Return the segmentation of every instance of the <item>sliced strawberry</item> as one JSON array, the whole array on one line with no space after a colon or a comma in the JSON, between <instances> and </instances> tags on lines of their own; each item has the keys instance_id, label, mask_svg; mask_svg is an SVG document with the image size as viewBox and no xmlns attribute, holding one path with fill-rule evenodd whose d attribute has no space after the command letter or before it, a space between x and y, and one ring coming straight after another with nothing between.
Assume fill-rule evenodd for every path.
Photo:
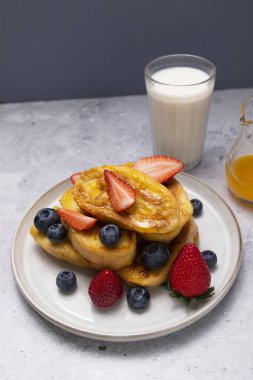
<instances>
[{"instance_id":1,"label":"sliced strawberry","mask_svg":"<svg viewBox=\"0 0 253 380\"><path fill-rule=\"evenodd\" d=\"M109 170L105 170L104 173L105 181L107 186L107 190L109 195L110 200L115 211L120 212L125 210L131 206L134 202L135 200L135 191L132 187Z\"/></svg>"},{"instance_id":2,"label":"sliced strawberry","mask_svg":"<svg viewBox=\"0 0 253 380\"><path fill-rule=\"evenodd\" d=\"M71 181L74 185L76 182L80 177L82 173L83 172L79 172L72 174L72 176L70 178Z\"/></svg>"},{"instance_id":3,"label":"sliced strawberry","mask_svg":"<svg viewBox=\"0 0 253 380\"><path fill-rule=\"evenodd\" d=\"M174 158L167 156L153 156L149 157L143 158L134 163L133 168L137 169L149 175L156 180L161 183L165 182L183 169L184 165L182 162Z\"/></svg>"},{"instance_id":4,"label":"sliced strawberry","mask_svg":"<svg viewBox=\"0 0 253 380\"><path fill-rule=\"evenodd\" d=\"M61 208L60 208L56 210L59 216L60 216L62 220L68 224L74 229L80 231L89 229L94 226L97 220L97 219L86 216L78 212L72 210Z\"/></svg>"}]
</instances>

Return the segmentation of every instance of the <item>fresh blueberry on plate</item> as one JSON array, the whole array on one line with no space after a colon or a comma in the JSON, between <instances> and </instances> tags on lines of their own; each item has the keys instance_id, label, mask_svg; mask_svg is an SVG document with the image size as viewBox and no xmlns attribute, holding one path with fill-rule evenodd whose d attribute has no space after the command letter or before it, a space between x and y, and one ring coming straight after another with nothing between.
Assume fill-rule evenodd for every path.
<instances>
[{"instance_id":1,"label":"fresh blueberry on plate","mask_svg":"<svg viewBox=\"0 0 253 380\"><path fill-rule=\"evenodd\" d=\"M203 209L203 205L201 201L197 199L192 199L191 201L193 208L193 216L199 216L201 213Z\"/></svg>"},{"instance_id":2,"label":"fresh blueberry on plate","mask_svg":"<svg viewBox=\"0 0 253 380\"><path fill-rule=\"evenodd\" d=\"M40 210L39 210L36 215L34 219L34 224L37 229L41 232L45 234L46 234L49 227L54 224L61 223L61 220L55 209L49 208L44 208Z\"/></svg>"},{"instance_id":3,"label":"fresh blueberry on plate","mask_svg":"<svg viewBox=\"0 0 253 380\"><path fill-rule=\"evenodd\" d=\"M66 227L62 224L61 224L57 223L59 224L54 224L49 227L47 231L47 236L49 240L55 243L61 242L65 240L67 236L67 231Z\"/></svg>"},{"instance_id":4,"label":"fresh blueberry on plate","mask_svg":"<svg viewBox=\"0 0 253 380\"><path fill-rule=\"evenodd\" d=\"M127 297L128 305L133 309L143 309L149 304L150 298L150 294L148 290L144 287L140 286L135 286L137 287L133 287L128 290Z\"/></svg>"},{"instance_id":5,"label":"fresh blueberry on plate","mask_svg":"<svg viewBox=\"0 0 253 380\"><path fill-rule=\"evenodd\" d=\"M75 288L76 284L76 276L74 272L66 270L63 270L58 274L56 279L56 283L59 289L63 290L61 291L69 292Z\"/></svg>"},{"instance_id":6,"label":"fresh blueberry on plate","mask_svg":"<svg viewBox=\"0 0 253 380\"><path fill-rule=\"evenodd\" d=\"M166 246L158 242L154 242L147 244L142 251L141 255L142 259L142 261L146 269L150 270L159 268L163 266L167 261L169 257L169 253L168 250Z\"/></svg>"},{"instance_id":7,"label":"fresh blueberry on plate","mask_svg":"<svg viewBox=\"0 0 253 380\"><path fill-rule=\"evenodd\" d=\"M113 246L118 243L121 237L121 232L118 226L113 224L109 224L104 226L100 229L99 236L102 243L107 246Z\"/></svg>"},{"instance_id":8,"label":"fresh blueberry on plate","mask_svg":"<svg viewBox=\"0 0 253 380\"><path fill-rule=\"evenodd\" d=\"M201 252L202 257L203 257L207 264L209 268L210 269L214 267L217 263L217 256L214 251L209 250L205 250Z\"/></svg>"}]
</instances>

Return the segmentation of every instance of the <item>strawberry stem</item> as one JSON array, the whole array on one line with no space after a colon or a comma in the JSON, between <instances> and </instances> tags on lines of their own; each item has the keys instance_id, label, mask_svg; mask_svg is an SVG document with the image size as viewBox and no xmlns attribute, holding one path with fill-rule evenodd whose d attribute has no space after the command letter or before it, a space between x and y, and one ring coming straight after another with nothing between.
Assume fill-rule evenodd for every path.
<instances>
[{"instance_id":1,"label":"strawberry stem","mask_svg":"<svg viewBox=\"0 0 253 380\"><path fill-rule=\"evenodd\" d=\"M188 307L195 301L193 300L201 301L209 298L212 296L215 289L214 287L210 287L206 292L199 296L193 297L186 297L177 292L169 287L169 284L167 284L167 287L169 291L170 296L173 298L177 298L183 300L184 302L187 306Z\"/></svg>"},{"instance_id":2,"label":"strawberry stem","mask_svg":"<svg viewBox=\"0 0 253 380\"><path fill-rule=\"evenodd\" d=\"M199 300L203 300L211 297L213 294L215 288L214 287L210 287L206 292L201 295L197 297L195 297Z\"/></svg>"}]
</instances>

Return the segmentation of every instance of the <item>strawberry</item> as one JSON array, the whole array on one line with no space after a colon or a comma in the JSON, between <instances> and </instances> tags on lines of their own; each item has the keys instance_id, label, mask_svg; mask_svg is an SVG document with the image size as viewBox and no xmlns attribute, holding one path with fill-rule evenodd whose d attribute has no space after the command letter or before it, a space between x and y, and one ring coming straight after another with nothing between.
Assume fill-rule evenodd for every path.
<instances>
[{"instance_id":1,"label":"strawberry","mask_svg":"<svg viewBox=\"0 0 253 380\"><path fill-rule=\"evenodd\" d=\"M92 218L75 211L63 208L56 209L59 216L60 216L62 220L68 224L74 229L80 231L89 229L94 226L97 220L97 219Z\"/></svg>"},{"instance_id":2,"label":"strawberry","mask_svg":"<svg viewBox=\"0 0 253 380\"><path fill-rule=\"evenodd\" d=\"M121 281L117 274L111 270L105 269L100 272L94 276L89 286L88 293L93 303L97 306L103 308L109 307L113 305L122 297L123 293L123 286Z\"/></svg>"},{"instance_id":3,"label":"strawberry","mask_svg":"<svg viewBox=\"0 0 253 380\"><path fill-rule=\"evenodd\" d=\"M135 191L132 187L109 170L105 170L104 172L104 176L110 200L111 203L116 212L121 212L125 210L131 206L134 203L135 199Z\"/></svg>"},{"instance_id":4,"label":"strawberry","mask_svg":"<svg viewBox=\"0 0 253 380\"><path fill-rule=\"evenodd\" d=\"M167 156L152 156L150 157L143 158L134 163L133 168L137 169L149 175L160 183L162 183L166 181L175 175L183 169L184 165L182 162L174 158Z\"/></svg>"},{"instance_id":5,"label":"strawberry","mask_svg":"<svg viewBox=\"0 0 253 380\"><path fill-rule=\"evenodd\" d=\"M75 184L77 180L81 177L82 172L78 172L73 174L72 175L70 178L71 182L74 184Z\"/></svg>"},{"instance_id":6,"label":"strawberry","mask_svg":"<svg viewBox=\"0 0 253 380\"><path fill-rule=\"evenodd\" d=\"M214 288L209 288L211 280L211 277L209 272L208 267L199 250L196 245L192 243L188 243L183 246L174 262L173 263L169 275L169 285L173 292L172 296L180 297L181 296L189 300L192 298L206 298L211 295Z\"/></svg>"}]
</instances>

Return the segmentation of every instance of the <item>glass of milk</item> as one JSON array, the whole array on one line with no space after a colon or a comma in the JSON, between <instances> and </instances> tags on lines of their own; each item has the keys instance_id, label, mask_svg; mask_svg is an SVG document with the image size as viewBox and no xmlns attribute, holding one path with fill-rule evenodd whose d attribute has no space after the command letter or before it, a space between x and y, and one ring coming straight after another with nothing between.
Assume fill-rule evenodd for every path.
<instances>
[{"instance_id":1,"label":"glass of milk","mask_svg":"<svg viewBox=\"0 0 253 380\"><path fill-rule=\"evenodd\" d=\"M149 103L150 118L152 134L153 148L155 155L167 155L181 160L185 165L185 169L190 169L196 166L200 161L203 150L211 98L215 82L216 68L211 62L203 58L195 56L182 54L161 57L149 63L145 68L145 80Z\"/></svg>"}]
</instances>

